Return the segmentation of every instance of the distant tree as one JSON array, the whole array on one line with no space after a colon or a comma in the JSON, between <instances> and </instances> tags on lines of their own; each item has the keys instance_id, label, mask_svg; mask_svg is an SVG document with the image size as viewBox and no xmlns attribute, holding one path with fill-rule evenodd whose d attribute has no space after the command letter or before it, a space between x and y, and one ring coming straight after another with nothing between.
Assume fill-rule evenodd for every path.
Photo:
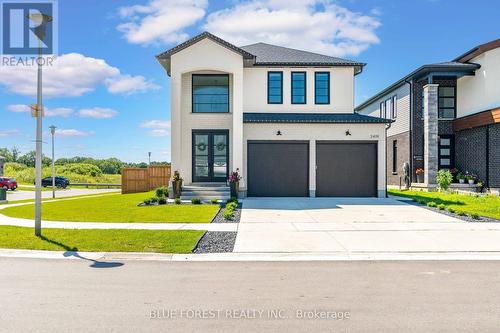
<instances>
[{"instance_id":1,"label":"distant tree","mask_svg":"<svg viewBox=\"0 0 500 333\"><path fill-rule=\"evenodd\" d=\"M35 167L36 157L36 153L35 151L32 151L20 156L17 161L19 163L24 164L29 167ZM51 159L47 157L44 155L42 155L42 165L45 166L49 166L51 163Z\"/></svg>"},{"instance_id":2,"label":"distant tree","mask_svg":"<svg viewBox=\"0 0 500 333\"><path fill-rule=\"evenodd\" d=\"M13 162L13 159L11 151L10 152L8 148L0 148L0 156L4 157L6 160L6 162Z\"/></svg>"},{"instance_id":3,"label":"distant tree","mask_svg":"<svg viewBox=\"0 0 500 333\"><path fill-rule=\"evenodd\" d=\"M11 150L12 158L12 162L17 162L18 159L20 155L20 151L15 145L14 148L13 146Z\"/></svg>"}]
</instances>

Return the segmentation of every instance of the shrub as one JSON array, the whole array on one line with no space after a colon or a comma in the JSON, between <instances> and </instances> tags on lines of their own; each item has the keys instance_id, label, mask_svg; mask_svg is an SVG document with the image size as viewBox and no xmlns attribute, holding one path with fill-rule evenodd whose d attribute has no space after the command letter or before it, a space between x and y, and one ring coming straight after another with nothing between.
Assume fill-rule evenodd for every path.
<instances>
[{"instance_id":1,"label":"shrub","mask_svg":"<svg viewBox=\"0 0 500 333\"><path fill-rule=\"evenodd\" d=\"M480 219L480 215L477 213L472 213L471 216L473 219Z\"/></svg>"},{"instance_id":2,"label":"shrub","mask_svg":"<svg viewBox=\"0 0 500 333\"><path fill-rule=\"evenodd\" d=\"M451 183L453 179L453 176L450 171L446 169L441 169L443 170L439 170L436 179L440 189L446 191Z\"/></svg>"},{"instance_id":3,"label":"shrub","mask_svg":"<svg viewBox=\"0 0 500 333\"><path fill-rule=\"evenodd\" d=\"M158 198L167 197L168 197L168 188L166 187L159 187L155 189L155 193Z\"/></svg>"},{"instance_id":4,"label":"shrub","mask_svg":"<svg viewBox=\"0 0 500 333\"><path fill-rule=\"evenodd\" d=\"M467 214L465 212L461 211L457 211L457 213L456 211L457 215L461 216L465 216Z\"/></svg>"},{"instance_id":5,"label":"shrub","mask_svg":"<svg viewBox=\"0 0 500 333\"><path fill-rule=\"evenodd\" d=\"M202 203L200 198L192 198L191 201L191 203L197 205Z\"/></svg>"},{"instance_id":6,"label":"shrub","mask_svg":"<svg viewBox=\"0 0 500 333\"><path fill-rule=\"evenodd\" d=\"M167 203L167 199L164 197L160 197L158 200L158 204L163 205L165 205Z\"/></svg>"},{"instance_id":7,"label":"shrub","mask_svg":"<svg viewBox=\"0 0 500 333\"><path fill-rule=\"evenodd\" d=\"M233 218L234 216L234 211L230 210L226 210L228 209L225 210L223 215L224 219L229 220Z\"/></svg>"},{"instance_id":8,"label":"shrub","mask_svg":"<svg viewBox=\"0 0 500 333\"><path fill-rule=\"evenodd\" d=\"M146 199L142 202L146 205L150 205L151 203L151 199Z\"/></svg>"},{"instance_id":9,"label":"shrub","mask_svg":"<svg viewBox=\"0 0 500 333\"><path fill-rule=\"evenodd\" d=\"M218 202L218 200L214 198L210 199L210 202L213 204L217 204Z\"/></svg>"},{"instance_id":10,"label":"shrub","mask_svg":"<svg viewBox=\"0 0 500 333\"><path fill-rule=\"evenodd\" d=\"M226 201L226 203L230 203L233 202L238 203L238 199L236 197L232 197Z\"/></svg>"},{"instance_id":11,"label":"shrub","mask_svg":"<svg viewBox=\"0 0 500 333\"><path fill-rule=\"evenodd\" d=\"M417 199L417 202L421 204L426 205L426 201L423 199Z\"/></svg>"},{"instance_id":12,"label":"shrub","mask_svg":"<svg viewBox=\"0 0 500 333\"><path fill-rule=\"evenodd\" d=\"M451 213L455 213L456 212L454 208L450 207L448 207L448 211Z\"/></svg>"},{"instance_id":13,"label":"shrub","mask_svg":"<svg viewBox=\"0 0 500 333\"><path fill-rule=\"evenodd\" d=\"M446 206L443 204L441 204L437 206L439 209L440 210L445 210Z\"/></svg>"},{"instance_id":14,"label":"shrub","mask_svg":"<svg viewBox=\"0 0 500 333\"><path fill-rule=\"evenodd\" d=\"M237 208L237 203L233 202L230 202L232 203L228 203L226 206L226 210L228 208L233 210Z\"/></svg>"},{"instance_id":15,"label":"shrub","mask_svg":"<svg viewBox=\"0 0 500 333\"><path fill-rule=\"evenodd\" d=\"M174 201L175 204L177 205L181 204L181 199L180 198L176 198Z\"/></svg>"},{"instance_id":16,"label":"shrub","mask_svg":"<svg viewBox=\"0 0 500 333\"><path fill-rule=\"evenodd\" d=\"M159 199L160 198L154 197L150 199L151 201L151 203L158 203Z\"/></svg>"},{"instance_id":17,"label":"shrub","mask_svg":"<svg viewBox=\"0 0 500 333\"><path fill-rule=\"evenodd\" d=\"M427 203L427 206L430 207L435 207L433 208L437 207L437 204L435 202L431 201Z\"/></svg>"}]
</instances>

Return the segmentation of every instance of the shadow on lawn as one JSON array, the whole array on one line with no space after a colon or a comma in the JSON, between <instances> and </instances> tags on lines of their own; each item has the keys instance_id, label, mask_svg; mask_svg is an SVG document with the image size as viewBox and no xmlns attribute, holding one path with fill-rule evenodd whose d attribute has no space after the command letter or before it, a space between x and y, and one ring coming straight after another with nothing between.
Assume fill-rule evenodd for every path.
<instances>
[{"instance_id":1,"label":"shadow on lawn","mask_svg":"<svg viewBox=\"0 0 500 333\"><path fill-rule=\"evenodd\" d=\"M75 247L71 247L67 245L57 241L53 240L41 235L40 238L45 241L50 243L62 247L67 251L63 254L65 257L69 257L73 256L80 259L90 261L93 263L88 267L97 268L112 268L119 267L124 265L124 263L118 262L112 262L100 261L93 259L88 258L81 256L77 251L79 250Z\"/></svg>"}]
</instances>

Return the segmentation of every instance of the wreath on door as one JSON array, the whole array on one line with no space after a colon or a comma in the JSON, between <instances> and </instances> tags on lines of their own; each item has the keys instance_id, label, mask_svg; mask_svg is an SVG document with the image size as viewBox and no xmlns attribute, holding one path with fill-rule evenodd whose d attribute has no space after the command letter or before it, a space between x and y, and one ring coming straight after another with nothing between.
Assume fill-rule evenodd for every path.
<instances>
[{"instance_id":1,"label":"wreath on door","mask_svg":"<svg viewBox=\"0 0 500 333\"><path fill-rule=\"evenodd\" d=\"M216 143L216 147L218 151L223 151L225 149L226 145L225 143L221 142L217 144Z\"/></svg>"},{"instance_id":2,"label":"wreath on door","mask_svg":"<svg viewBox=\"0 0 500 333\"><path fill-rule=\"evenodd\" d=\"M204 143L203 142L199 143L196 145L199 151L205 151L207 147L208 146Z\"/></svg>"}]
</instances>

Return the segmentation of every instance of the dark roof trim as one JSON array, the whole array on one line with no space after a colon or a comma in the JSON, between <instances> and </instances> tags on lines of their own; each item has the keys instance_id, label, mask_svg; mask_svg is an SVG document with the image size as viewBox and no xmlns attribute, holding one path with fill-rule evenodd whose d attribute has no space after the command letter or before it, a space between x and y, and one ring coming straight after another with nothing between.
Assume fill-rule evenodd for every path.
<instances>
[{"instance_id":1,"label":"dark roof trim","mask_svg":"<svg viewBox=\"0 0 500 333\"><path fill-rule=\"evenodd\" d=\"M240 54L246 59L254 59L255 56L244 50L216 36L206 31L174 47L156 56L159 59L168 59L172 55L200 41L205 38L208 38L222 45L223 46Z\"/></svg>"},{"instance_id":2,"label":"dark roof trim","mask_svg":"<svg viewBox=\"0 0 500 333\"><path fill-rule=\"evenodd\" d=\"M358 113L243 113L243 123L391 123L393 120L369 116L357 114Z\"/></svg>"},{"instance_id":3,"label":"dark roof trim","mask_svg":"<svg viewBox=\"0 0 500 333\"><path fill-rule=\"evenodd\" d=\"M496 39L487 43L479 45L456 58L453 61L464 63L490 50L500 47L500 39Z\"/></svg>"},{"instance_id":4,"label":"dark roof trim","mask_svg":"<svg viewBox=\"0 0 500 333\"><path fill-rule=\"evenodd\" d=\"M355 71L354 75L359 75L362 71L364 66L366 66L366 63L335 63L313 62L283 62L279 63L271 62L257 62L252 65L255 67L315 67L313 66L320 67L354 67Z\"/></svg>"},{"instance_id":5,"label":"dark roof trim","mask_svg":"<svg viewBox=\"0 0 500 333\"><path fill-rule=\"evenodd\" d=\"M468 64L453 62L448 63L444 63L432 64L424 65L394 83L373 96L361 104L355 107L355 110L358 111L364 108L372 103L381 97L393 91L398 88L409 80L414 79L421 77L426 74L432 72L461 72L467 75L472 75L474 71L481 67L477 64Z\"/></svg>"}]
</instances>

